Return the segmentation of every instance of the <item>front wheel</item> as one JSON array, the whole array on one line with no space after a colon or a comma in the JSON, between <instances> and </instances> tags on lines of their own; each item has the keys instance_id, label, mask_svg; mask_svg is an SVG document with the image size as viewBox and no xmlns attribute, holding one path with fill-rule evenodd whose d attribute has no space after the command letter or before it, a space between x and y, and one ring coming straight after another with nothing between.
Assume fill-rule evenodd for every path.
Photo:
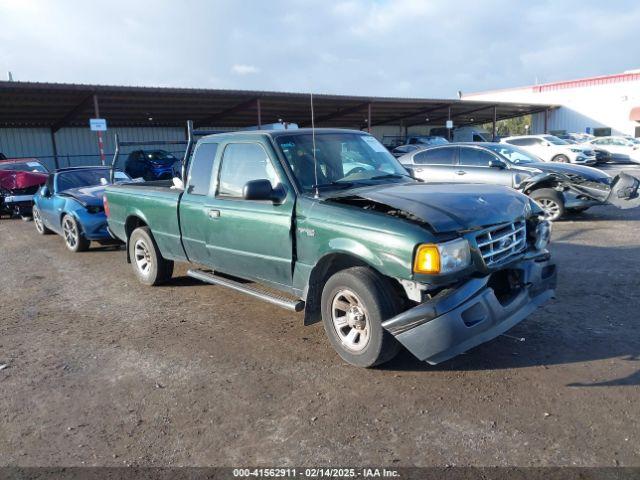
<instances>
[{"instance_id":1,"label":"front wheel","mask_svg":"<svg viewBox=\"0 0 640 480\"><path fill-rule=\"evenodd\" d=\"M561 154L554 157L553 157L552 161L562 163L570 163L570 162L569 158L565 155Z\"/></svg>"},{"instance_id":2,"label":"front wheel","mask_svg":"<svg viewBox=\"0 0 640 480\"><path fill-rule=\"evenodd\" d=\"M382 322L396 315L399 311L397 296L386 280L371 269L364 267L354 267L339 272L331 276L323 288L321 306L324 328L331 344L343 360L355 366L364 367L372 367L388 361L395 357L401 347L393 336L382 328Z\"/></svg>"},{"instance_id":3,"label":"front wheel","mask_svg":"<svg viewBox=\"0 0 640 480\"><path fill-rule=\"evenodd\" d=\"M544 212L544 217L546 220L553 221L560 219L565 213L564 199L560 193L553 189L546 188L533 191L529 196L538 203Z\"/></svg>"},{"instance_id":4,"label":"front wheel","mask_svg":"<svg viewBox=\"0 0 640 480\"><path fill-rule=\"evenodd\" d=\"M170 279L172 275L174 266L174 262L163 258L154 240L148 227L139 227L132 232L129 241L129 255L133 269L140 282L146 285L153 286L164 283Z\"/></svg>"},{"instance_id":5,"label":"front wheel","mask_svg":"<svg viewBox=\"0 0 640 480\"><path fill-rule=\"evenodd\" d=\"M90 244L89 240L85 238L76 219L71 215L65 215L62 220L62 226L65 243L69 250L75 253L88 250Z\"/></svg>"},{"instance_id":6,"label":"front wheel","mask_svg":"<svg viewBox=\"0 0 640 480\"><path fill-rule=\"evenodd\" d=\"M38 233L42 235L52 234L52 231L45 226L40 212L38 207L34 206L32 211L34 224Z\"/></svg>"}]
</instances>

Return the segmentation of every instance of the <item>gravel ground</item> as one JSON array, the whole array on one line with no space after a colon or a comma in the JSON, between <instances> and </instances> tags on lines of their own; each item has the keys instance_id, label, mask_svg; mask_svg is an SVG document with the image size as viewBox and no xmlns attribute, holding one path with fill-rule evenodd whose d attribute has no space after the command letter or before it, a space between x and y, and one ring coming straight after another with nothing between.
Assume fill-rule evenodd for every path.
<instances>
[{"instance_id":1,"label":"gravel ground","mask_svg":"<svg viewBox=\"0 0 640 480\"><path fill-rule=\"evenodd\" d=\"M640 250L640 209L624 211L601 206L554 226L552 250L560 268L557 298L505 335L439 366L424 365L405 352L381 369L363 370L345 365L328 345L320 324L304 328L301 317L230 291L192 281L182 265L169 285L150 289L137 283L121 249L95 247L87 253L70 254L58 236L37 236L33 224L15 220L0 220L0 293L2 300L0 333L0 387L0 465L39 466L123 465L158 466L336 465L348 466L515 465L640 466L640 337L638 333Z\"/></svg>"}]
</instances>

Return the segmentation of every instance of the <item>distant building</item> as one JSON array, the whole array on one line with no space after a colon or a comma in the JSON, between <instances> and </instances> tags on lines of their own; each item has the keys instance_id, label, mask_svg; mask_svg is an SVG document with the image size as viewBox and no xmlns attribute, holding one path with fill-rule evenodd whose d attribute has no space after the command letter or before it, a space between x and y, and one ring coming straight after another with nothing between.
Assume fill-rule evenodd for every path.
<instances>
[{"instance_id":1,"label":"distant building","mask_svg":"<svg viewBox=\"0 0 640 480\"><path fill-rule=\"evenodd\" d=\"M546 114L543 112L534 114L530 133L568 133L577 132L590 133L597 136L616 135L629 135L640 138L640 69L619 74L602 76L522 87L465 94L460 98L467 100L507 102L521 102L531 104L549 104L560 105L559 108L550 109Z\"/></svg>"}]
</instances>

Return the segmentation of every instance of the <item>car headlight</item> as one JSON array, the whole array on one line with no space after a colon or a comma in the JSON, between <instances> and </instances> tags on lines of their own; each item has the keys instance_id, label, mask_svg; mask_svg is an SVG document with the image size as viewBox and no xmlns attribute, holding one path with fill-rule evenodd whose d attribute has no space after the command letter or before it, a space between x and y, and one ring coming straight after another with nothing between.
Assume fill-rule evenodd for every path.
<instances>
[{"instance_id":1,"label":"car headlight","mask_svg":"<svg viewBox=\"0 0 640 480\"><path fill-rule=\"evenodd\" d=\"M535 235L535 241L534 246L536 250L542 250L546 248L550 241L551 235L551 224L548 220L540 221L536 228Z\"/></svg>"},{"instance_id":2,"label":"car headlight","mask_svg":"<svg viewBox=\"0 0 640 480\"><path fill-rule=\"evenodd\" d=\"M470 265L471 259L469 244L466 239L458 239L448 242L436 244L422 244L418 246L414 260L414 273L425 274L444 274L453 273L464 269Z\"/></svg>"}]
</instances>

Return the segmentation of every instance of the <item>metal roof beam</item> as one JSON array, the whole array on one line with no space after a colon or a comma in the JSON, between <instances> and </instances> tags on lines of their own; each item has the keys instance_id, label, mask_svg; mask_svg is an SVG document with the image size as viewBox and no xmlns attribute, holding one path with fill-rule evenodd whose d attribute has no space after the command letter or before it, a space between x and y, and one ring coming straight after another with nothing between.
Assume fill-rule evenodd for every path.
<instances>
[{"instance_id":1,"label":"metal roof beam","mask_svg":"<svg viewBox=\"0 0 640 480\"><path fill-rule=\"evenodd\" d=\"M368 107L371 102L364 102L351 107L339 109L329 114L314 118L315 124L319 123L324 122L347 115L358 112L363 109ZM301 126L306 126L310 125L311 121L301 122Z\"/></svg>"},{"instance_id":2,"label":"metal roof beam","mask_svg":"<svg viewBox=\"0 0 640 480\"><path fill-rule=\"evenodd\" d=\"M55 133L72 120L83 110L90 104L93 102L94 96L93 92L88 95L82 99L83 100L70 110L60 119L55 122L51 127L52 132Z\"/></svg>"},{"instance_id":3,"label":"metal roof beam","mask_svg":"<svg viewBox=\"0 0 640 480\"><path fill-rule=\"evenodd\" d=\"M255 97L246 101L224 110L217 113L211 115L194 123L195 128L203 126L209 126L214 125L215 122L227 116L241 111L247 109L252 106L257 107L257 103L260 97Z\"/></svg>"}]
</instances>

